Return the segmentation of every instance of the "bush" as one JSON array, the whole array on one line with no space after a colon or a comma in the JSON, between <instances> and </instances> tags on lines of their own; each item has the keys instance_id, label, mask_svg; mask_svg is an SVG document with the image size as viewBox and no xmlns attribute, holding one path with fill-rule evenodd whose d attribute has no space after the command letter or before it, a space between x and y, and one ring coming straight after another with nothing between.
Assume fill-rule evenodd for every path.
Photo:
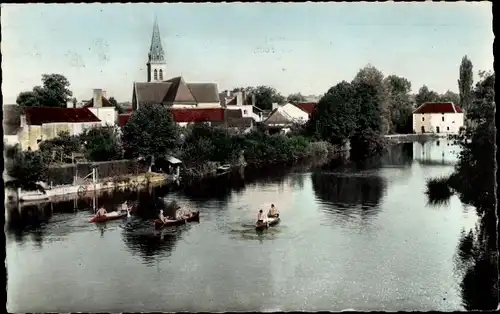
<instances>
[{"instance_id":1,"label":"bush","mask_svg":"<svg viewBox=\"0 0 500 314\"><path fill-rule=\"evenodd\" d=\"M453 193L450 187L449 181L449 177L441 177L437 178L432 178L426 181L427 190L426 193L428 197L428 202L431 204L439 204L446 203L449 199Z\"/></svg>"},{"instance_id":2,"label":"bush","mask_svg":"<svg viewBox=\"0 0 500 314\"><path fill-rule=\"evenodd\" d=\"M387 145L387 140L378 132L374 131L371 129L366 129L356 134L352 137L350 142L351 146L351 159L357 160L366 159L373 156L380 155L384 150Z\"/></svg>"}]
</instances>

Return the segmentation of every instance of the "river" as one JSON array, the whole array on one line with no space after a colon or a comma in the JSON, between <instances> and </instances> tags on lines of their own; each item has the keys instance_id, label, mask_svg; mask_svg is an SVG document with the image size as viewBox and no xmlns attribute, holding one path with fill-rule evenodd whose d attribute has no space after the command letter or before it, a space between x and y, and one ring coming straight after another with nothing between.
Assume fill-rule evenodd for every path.
<instances>
[{"instance_id":1,"label":"river","mask_svg":"<svg viewBox=\"0 0 500 314\"><path fill-rule=\"evenodd\" d=\"M463 310L460 286L462 275L457 266L457 247L462 229L472 227L477 218L473 210L468 209L455 197L442 206L429 206L425 193L425 179L451 173L458 149L450 142L442 140L437 142L399 144L383 157L380 166L359 169L341 166L334 162L320 168L306 169L268 169L224 176L178 190L162 187L143 192L121 192L103 195L95 201L110 208L128 199L139 204L138 214L128 218L99 225L86 222L92 216L92 200L85 199L12 210L7 224L8 312L45 312L258 311L338 311L346 309L396 311L431 310L446 311ZM152 200L159 197L201 210L200 221L160 232L154 232L150 219L157 213L152 209ZM258 232L251 226L261 205L273 203L281 210L281 224L262 232Z\"/></svg>"}]
</instances>

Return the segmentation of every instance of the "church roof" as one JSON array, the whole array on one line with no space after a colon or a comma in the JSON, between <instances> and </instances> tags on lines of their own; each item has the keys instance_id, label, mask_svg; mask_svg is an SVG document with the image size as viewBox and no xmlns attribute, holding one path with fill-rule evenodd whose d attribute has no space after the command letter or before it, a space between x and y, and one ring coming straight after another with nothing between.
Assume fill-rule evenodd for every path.
<instances>
[{"instance_id":1,"label":"church roof","mask_svg":"<svg viewBox=\"0 0 500 314\"><path fill-rule=\"evenodd\" d=\"M97 117L87 108L67 108L45 107L32 107L25 109L26 121L28 125L40 125L48 123L76 123L97 122L102 121Z\"/></svg>"},{"instance_id":2,"label":"church roof","mask_svg":"<svg viewBox=\"0 0 500 314\"><path fill-rule=\"evenodd\" d=\"M148 104L163 104L184 103L190 104L207 103L220 103L217 84L213 83L186 83L182 77L176 77L163 82L136 82L134 85L136 95L136 99L139 105Z\"/></svg>"}]
</instances>

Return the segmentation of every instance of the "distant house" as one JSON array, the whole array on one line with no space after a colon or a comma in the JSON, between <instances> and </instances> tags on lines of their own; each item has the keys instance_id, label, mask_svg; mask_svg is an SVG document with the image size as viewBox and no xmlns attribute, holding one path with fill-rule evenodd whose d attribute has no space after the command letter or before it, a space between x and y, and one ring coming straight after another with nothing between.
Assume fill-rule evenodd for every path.
<instances>
[{"instance_id":1,"label":"distant house","mask_svg":"<svg viewBox=\"0 0 500 314\"><path fill-rule=\"evenodd\" d=\"M252 118L256 122L262 122L263 111L255 106L255 98L253 95L251 98L251 102L248 101L249 97L245 91L239 91L235 92L226 91L218 95L220 96L221 107L229 110L240 111L242 112L242 118Z\"/></svg>"},{"instance_id":2,"label":"distant house","mask_svg":"<svg viewBox=\"0 0 500 314\"><path fill-rule=\"evenodd\" d=\"M413 111L413 129L415 133L434 133L457 134L459 133L460 128L464 126L464 111L457 105L456 105L451 102L429 102L423 104Z\"/></svg>"},{"instance_id":3,"label":"distant house","mask_svg":"<svg viewBox=\"0 0 500 314\"><path fill-rule=\"evenodd\" d=\"M19 137L21 146L23 150L31 149L32 150L37 150L41 141L53 139L57 137L59 133L65 131L70 133L70 135L78 135L88 128L102 125L101 120L87 108L63 108L41 107L35 107L31 108L26 108L20 117L20 128Z\"/></svg>"},{"instance_id":4,"label":"distant house","mask_svg":"<svg viewBox=\"0 0 500 314\"><path fill-rule=\"evenodd\" d=\"M106 91L99 89L93 89L93 98L86 103L83 107L89 109L94 115L98 117L101 121L102 126L106 125L111 126L116 126L118 117L118 112L116 107L112 104L109 101L106 97Z\"/></svg>"},{"instance_id":5,"label":"distant house","mask_svg":"<svg viewBox=\"0 0 500 314\"><path fill-rule=\"evenodd\" d=\"M133 87L132 104L133 110L139 109L141 105L148 104L165 105L175 109L198 109L221 108L217 84L213 83L186 83L182 77L176 77L166 81L156 82L135 82Z\"/></svg>"}]
</instances>

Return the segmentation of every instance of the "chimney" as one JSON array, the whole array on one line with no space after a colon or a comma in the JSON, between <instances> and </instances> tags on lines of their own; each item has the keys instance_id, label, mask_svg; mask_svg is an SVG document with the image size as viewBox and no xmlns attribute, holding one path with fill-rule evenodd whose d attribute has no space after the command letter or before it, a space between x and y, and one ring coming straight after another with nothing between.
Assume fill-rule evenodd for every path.
<instances>
[{"instance_id":1,"label":"chimney","mask_svg":"<svg viewBox=\"0 0 500 314\"><path fill-rule=\"evenodd\" d=\"M252 103L252 106L255 106L256 104L255 95L252 94L251 96L252 100L251 99Z\"/></svg>"},{"instance_id":2,"label":"chimney","mask_svg":"<svg viewBox=\"0 0 500 314\"><path fill-rule=\"evenodd\" d=\"M279 107L278 103L274 102L276 103L272 103L272 108L273 110Z\"/></svg>"},{"instance_id":3,"label":"chimney","mask_svg":"<svg viewBox=\"0 0 500 314\"><path fill-rule=\"evenodd\" d=\"M236 95L236 102L237 106L242 106L243 104L243 92L240 91L235 93Z\"/></svg>"},{"instance_id":4,"label":"chimney","mask_svg":"<svg viewBox=\"0 0 500 314\"><path fill-rule=\"evenodd\" d=\"M67 101L67 108L73 108L75 107L73 102L74 101L70 99L70 100Z\"/></svg>"},{"instance_id":5,"label":"chimney","mask_svg":"<svg viewBox=\"0 0 500 314\"><path fill-rule=\"evenodd\" d=\"M26 115L24 111L20 116L20 127L23 128L27 125L26 120Z\"/></svg>"},{"instance_id":6,"label":"chimney","mask_svg":"<svg viewBox=\"0 0 500 314\"><path fill-rule=\"evenodd\" d=\"M94 89L93 92L93 107L96 108L102 107L102 89Z\"/></svg>"},{"instance_id":7,"label":"chimney","mask_svg":"<svg viewBox=\"0 0 500 314\"><path fill-rule=\"evenodd\" d=\"M226 97L230 97L231 96L231 92L228 90L226 90Z\"/></svg>"}]
</instances>

